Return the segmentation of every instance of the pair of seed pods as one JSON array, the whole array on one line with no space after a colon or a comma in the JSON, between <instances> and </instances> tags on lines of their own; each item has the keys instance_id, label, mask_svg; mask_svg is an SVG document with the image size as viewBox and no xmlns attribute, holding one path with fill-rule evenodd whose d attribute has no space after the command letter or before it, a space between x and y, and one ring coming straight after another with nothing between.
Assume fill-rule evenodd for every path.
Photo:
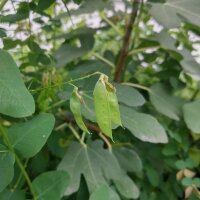
<instances>
[{"instance_id":1,"label":"pair of seed pods","mask_svg":"<svg viewBox=\"0 0 200 200\"><path fill-rule=\"evenodd\" d=\"M112 125L117 125L122 126L119 108L118 101L116 94L116 90L114 86L108 82L108 78L105 74L101 74L99 79L96 84L93 93L94 99L94 103L96 118L98 124L103 133L112 139L113 139L112 134ZM82 98L78 92L78 88L74 88L72 95L70 99L70 108L75 118L75 120L80 129L85 132L89 132L83 121L81 114L81 108Z\"/></svg>"}]
</instances>

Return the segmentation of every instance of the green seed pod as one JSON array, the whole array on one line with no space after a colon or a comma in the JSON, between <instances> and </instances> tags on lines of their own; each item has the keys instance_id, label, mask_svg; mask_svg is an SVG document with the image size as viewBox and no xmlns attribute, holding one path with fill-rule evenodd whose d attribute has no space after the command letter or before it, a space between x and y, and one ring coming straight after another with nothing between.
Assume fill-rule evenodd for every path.
<instances>
[{"instance_id":1,"label":"green seed pod","mask_svg":"<svg viewBox=\"0 0 200 200\"><path fill-rule=\"evenodd\" d=\"M71 111L73 114L76 122L80 129L85 132L90 133L84 123L82 118L81 111L81 104L83 100L82 99L82 98L78 92L78 88L76 87L75 87L70 98L70 107Z\"/></svg>"},{"instance_id":2,"label":"green seed pod","mask_svg":"<svg viewBox=\"0 0 200 200\"><path fill-rule=\"evenodd\" d=\"M105 75L101 75L100 78L96 84L94 90L93 94L94 96L94 103L97 122L103 133L105 134L112 139L112 126L110 109L109 102L109 98L105 83L104 81Z\"/></svg>"},{"instance_id":3,"label":"green seed pod","mask_svg":"<svg viewBox=\"0 0 200 200\"><path fill-rule=\"evenodd\" d=\"M119 106L116 94L116 90L114 87L114 89L109 86L107 86L107 90L109 98L107 99L109 99L109 103L111 116L111 121L115 124L121 126L122 126L121 118L120 115Z\"/></svg>"}]
</instances>

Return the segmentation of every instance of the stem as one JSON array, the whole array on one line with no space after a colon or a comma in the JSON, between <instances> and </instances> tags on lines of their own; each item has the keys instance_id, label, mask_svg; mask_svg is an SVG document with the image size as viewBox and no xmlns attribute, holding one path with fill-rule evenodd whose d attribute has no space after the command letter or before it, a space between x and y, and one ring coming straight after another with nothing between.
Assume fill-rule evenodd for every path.
<instances>
[{"instance_id":1,"label":"stem","mask_svg":"<svg viewBox=\"0 0 200 200\"><path fill-rule=\"evenodd\" d=\"M71 83L74 82L83 80L91 77L95 75L99 74L99 75L103 73L100 72L94 72L94 73L86 75L86 76L79 78L68 81L62 83L56 84L50 86L39 88L34 90L30 90L30 92L34 92L39 91L44 89L48 89L56 87L67 84L72 85Z\"/></svg>"},{"instance_id":2,"label":"stem","mask_svg":"<svg viewBox=\"0 0 200 200\"><path fill-rule=\"evenodd\" d=\"M141 52L145 52L144 51L156 48L160 48L160 46L158 45L156 46L147 47L136 49L134 49L129 52L128 55L133 55Z\"/></svg>"},{"instance_id":3,"label":"stem","mask_svg":"<svg viewBox=\"0 0 200 200\"><path fill-rule=\"evenodd\" d=\"M21 172L20 175L17 180L14 186L13 185L13 190L17 189L17 188L19 185L23 175L22 174ZM29 159L26 159L26 160L23 166L24 166L24 170L26 168L28 163Z\"/></svg>"},{"instance_id":4,"label":"stem","mask_svg":"<svg viewBox=\"0 0 200 200\"><path fill-rule=\"evenodd\" d=\"M108 147L109 152L112 152L112 146L109 141L102 133L103 132L99 132L99 136L101 137Z\"/></svg>"},{"instance_id":5,"label":"stem","mask_svg":"<svg viewBox=\"0 0 200 200\"><path fill-rule=\"evenodd\" d=\"M2 0L2 2L0 4L0 11L2 11L3 7L4 7L8 0Z\"/></svg>"},{"instance_id":6,"label":"stem","mask_svg":"<svg viewBox=\"0 0 200 200\"><path fill-rule=\"evenodd\" d=\"M19 158L15 152L14 148L13 148L11 143L10 142L9 138L6 132L2 126L0 124L0 129L3 137L10 151L14 154L16 162L20 169L29 187L31 193L33 197L33 200L37 200L36 194L35 192L29 176L28 175L24 167Z\"/></svg>"},{"instance_id":7,"label":"stem","mask_svg":"<svg viewBox=\"0 0 200 200\"><path fill-rule=\"evenodd\" d=\"M121 49L120 52L116 67L116 69L114 77L114 81L116 82L120 82L122 78L122 75L124 70L126 59L128 55L129 46L131 38L132 31L134 22L135 22L137 16L138 10L138 4L139 6L138 0L133 0L132 6L132 10L130 18L126 28L126 31L123 40L123 44Z\"/></svg>"},{"instance_id":8,"label":"stem","mask_svg":"<svg viewBox=\"0 0 200 200\"><path fill-rule=\"evenodd\" d=\"M115 65L107 59L103 57L96 53L92 53L93 57L94 56L100 60L107 64L113 68L115 68Z\"/></svg>"},{"instance_id":9,"label":"stem","mask_svg":"<svg viewBox=\"0 0 200 200\"><path fill-rule=\"evenodd\" d=\"M71 124L68 124L68 126L69 128L76 138L84 148L87 148L87 146L81 139L79 135L76 131Z\"/></svg>"},{"instance_id":10,"label":"stem","mask_svg":"<svg viewBox=\"0 0 200 200\"><path fill-rule=\"evenodd\" d=\"M117 26L115 26L115 24L110 20L106 17L104 13L100 13L100 17L110 25L119 35L123 36L123 33L119 30Z\"/></svg>"},{"instance_id":11,"label":"stem","mask_svg":"<svg viewBox=\"0 0 200 200\"><path fill-rule=\"evenodd\" d=\"M150 94L151 92L151 90L147 87L146 87L138 84L125 82L121 84L125 85L130 86L132 87L141 89L149 92Z\"/></svg>"}]
</instances>

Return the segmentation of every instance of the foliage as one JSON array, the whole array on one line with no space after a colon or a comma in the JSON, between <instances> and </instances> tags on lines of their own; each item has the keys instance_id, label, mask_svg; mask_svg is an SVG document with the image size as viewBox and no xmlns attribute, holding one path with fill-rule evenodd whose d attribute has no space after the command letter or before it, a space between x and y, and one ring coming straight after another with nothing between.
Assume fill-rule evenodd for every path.
<instances>
[{"instance_id":1,"label":"foliage","mask_svg":"<svg viewBox=\"0 0 200 200\"><path fill-rule=\"evenodd\" d=\"M27 199L42 200L126 200L130 199L153 200L168 200L187 199L194 200L200 198L200 142L200 95L199 91L200 69L198 59L193 53L199 53L197 47L200 40L199 15L200 4L199 0L166 0L132 1L124 0L120 2L112 0L31 0L13 1L1 0L0 5L0 37L1 41L0 58L0 200L23 200ZM94 26L90 24L90 20L95 18L99 22ZM120 11L116 10L119 5Z\"/></svg>"}]
</instances>

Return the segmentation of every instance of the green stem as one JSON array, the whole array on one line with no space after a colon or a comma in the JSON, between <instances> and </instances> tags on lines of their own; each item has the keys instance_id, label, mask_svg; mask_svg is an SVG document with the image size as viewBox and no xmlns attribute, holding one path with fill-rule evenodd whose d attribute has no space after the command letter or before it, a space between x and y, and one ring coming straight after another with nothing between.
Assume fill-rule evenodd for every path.
<instances>
[{"instance_id":1,"label":"green stem","mask_svg":"<svg viewBox=\"0 0 200 200\"><path fill-rule=\"evenodd\" d=\"M119 30L117 26L113 25L115 24L107 18L104 13L100 13L100 17L110 25L119 35L123 36L123 35L122 31Z\"/></svg>"},{"instance_id":2,"label":"green stem","mask_svg":"<svg viewBox=\"0 0 200 200\"><path fill-rule=\"evenodd\" d=\"M146 87L138 84L125 82L121 84L129 86L136 88L144 90L149 92L150 94L151 92L151 90L147 87Z\"/></svg>"},{"instance_id":3,"label":"green stem","mask_svg":"<svg viewBox=\"0 0 200 200\"><path fill-rule=\"evenodd\" d=\"M14 186L13 185L13 190L17 189L21 181L23 175L21 172L20 175L17 180ZM24 170L26 168L28 163L29 159L26 159L26 160L23 166L24 166Z\"/></svg>"},{"instance_id":4,"label":"green stem","mask_svg":"<svg viewBox=\"0 0 200 200\"><path fill-rule=\"evenodd\" d=\"M0 11L2 11L3 7L4 7L8 0L2 0L0 4Z\"/></svg>"},{"instance_id":5,"label":"green stem","mask_svg":"<svg viewBox=\"0 0 200 200\"><path fill-rule=\"evenodd\" d=\"M48 89L61 86L62 85L63 85L67 84L72 85L72 82L80 81L91 77L95 75L99 74L99 75L103 73L100 72L94 72L96 73L89 74L83 77L75 79L61 83L52 85L50 86L39 88L34 90L30 90L30 92L34 92L39 91L44 89Z\"/></svg>"},{"instance_id":6,"label":"green stem","mask_svg":"<svg viewBox=\"0 0 200 200\"><path fill-rule=\"evenodd\" d=\"M129 55L133 55L141 52L145 52L144 51L156 48L160 48L160 46L158 45L156 46L147 47L136 49L134 49L127 54Z\"/></svg>"},{"instance_id":7,"label":"green stem","mask_svg":"<svg viewBox=\"0 0 200 200\"><path fill-rule=\"evenodd\" d=\"M76 130L75 130L71 124L68 124L68 126L69 128L76 138L84 148L87 148L87 146L81 139L79 135Z\"/></svg>"},{"instance_id":8,"label":"green stem","mask_svg":"<svg viewBox=\"0 0 200 200\"><path fill-rule=\"evenodd\" d=\"M20 169L29 187L31 193L33 197L33 200L37 200L36 194L35 192L29 176L28 175L24 167L19 158L15 152L14 148L13 148L8 136L6 132L2 126L0 124L0 129L3 137L10 151L14 154L16 162Z\"/></svg>"},{"instance_id":9,"label":"green stem","mask_svg":"<svg viewBox=\"0 0 200 200\"><path fill-rule=\"evenodd\" d=\"M100 132L99 135L106 144L108 148L109 152L112 152L112 146L107 138Z\"/></svg>"},{"instance_id":10,"label":"green stem","mask_svg":"<svg viewBox=\"0 0 200 200\"><path fill-rule=\"evenodd\" d=\"M93 57L94 56L100 60L107 64L113 68L115 68L115 65L107 59L103 57L96 53L92 53Z\"/></svg>"}]
</instances>

